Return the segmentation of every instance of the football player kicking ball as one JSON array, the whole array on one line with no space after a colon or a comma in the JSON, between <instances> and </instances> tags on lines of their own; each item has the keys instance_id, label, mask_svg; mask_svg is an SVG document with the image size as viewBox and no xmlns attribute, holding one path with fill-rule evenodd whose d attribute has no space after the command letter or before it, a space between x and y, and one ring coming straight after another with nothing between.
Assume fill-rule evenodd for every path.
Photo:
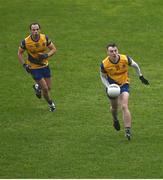
<instances>
[{"instance_id":1,"label":"football player kicking ball","mask_svg":"<svg viewBox=\"0 0 163 180\"><path fill-rule=\"evenodd\" d=\"M20 46L18 50L18 58L23 67L27 72L31 74L36 83L33 87L38 98L41 98L41 91L43 95L43 96L49 105L50 111L54 111L55 110L55 106L54 102L51 98L50 96L51 82L51 74L48 61L49 61L49 57L51 57L56 51L56 49L54 45L49 38L45 34L41 34L40 31L40 25L37 23L32 23L30 26L30 30L31 34L28 36L22 41ZM26 50L28 57L25 61L23 55Z\"/></svg>"},{"instance_id":2,"label":"football player kicking ball","mask_svg":"<svg viewBox=\"0 0 163 180\"><path fill-rule=\"evenodd\" d=\"M116 98L112 99L110 96L109 98L111 106L110 110L111 110L112 115L113 119L113 124L114 128L118 131L120 130L120 126L119 121L117 116L118 110L118 105L120 105L121 106L124 124L125 130L125 135L129 141L131 138L131 115L128 107L129 93L129 83L128 70L128 66L130 66L134 68L142 83L146 85L150 85L149 84L148 80L144 78L138 65L132 58L126 55L119 54L117 45L114 43L107 45L107 51L108 55L102 62L100 70L100 75L102 82L105 86L106 88L111 84L116 84L120 86L120 95Z\"/></svg>"}]
</instances>

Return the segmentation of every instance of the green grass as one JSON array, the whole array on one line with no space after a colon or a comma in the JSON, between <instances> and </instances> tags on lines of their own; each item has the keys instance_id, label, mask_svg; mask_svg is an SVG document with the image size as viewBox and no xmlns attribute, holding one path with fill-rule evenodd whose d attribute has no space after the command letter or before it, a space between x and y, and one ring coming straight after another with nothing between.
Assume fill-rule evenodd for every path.
<instances>
[{"instance_id":1,"label":"green grass","mask_svg":"<svg viewBox=\"0 0 163 180\"><path fill-rule=\"evenodd\" d=\"M162 68L163 42L162 38L163 28L163 13L162 8L163 4L161 0L93 0L62 0L56 1L26 0L0 0L0 21L1 31L0 42L1 74L0 78L1 82L0 95L1 102L0 107L0 178L163 178L163 134L162 113L163 100L162 91L163 87L162 82L163 73ZM110 40L118 43L120 52L129 55L138 62L145 76L152 84L148 87L143 86L135 74L134 70L130 68L131 86L130 105L133 121L133 139L129 143L124 136L122 119L120 114L122 130L117 133L112 127L111 117L107 99L99 75L99 65L106 55L105 47ZM26 74L17 59L17 49L22 39L29 34L28 25L34 21L40 22L42 29L54 42L58 50L56 55L50 61L53 74L53 88L51 93L57 103L57 111L53 113L48 112L48 107L44 100L38 100L34 95L32 88L33 81L30 76Z\"/></svg>"}]
</instances>

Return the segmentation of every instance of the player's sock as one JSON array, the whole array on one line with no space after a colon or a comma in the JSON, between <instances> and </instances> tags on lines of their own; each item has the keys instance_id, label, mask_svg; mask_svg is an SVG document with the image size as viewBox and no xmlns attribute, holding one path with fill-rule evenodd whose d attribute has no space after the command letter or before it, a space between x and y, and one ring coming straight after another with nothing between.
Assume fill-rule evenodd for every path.
<instances>
[{"instance_id":1,"label":"player's sock","mask_svg":"<svg viewBox=\"0 0 163 180\"><path fill-rule=\"evenodd\" d=\"M129 127L125 127L125 136L126 136L128 140L131 140L131 128Z\"/></svg>"},{"instance_id":2,"label":"player's sock","mask_svg":"<svg viewBox=\"0 0 163 180\"><path fill-rule=\"evenodd\" d=\"M118 132L120 129L120 124L118 119L117 118L113 120L113 126Z\"/></svg>"},{"instance_id":3,"label":"player's sock","mask_svg":"<svg viewBox=\"0 0 163 180\"><path fill-rule=\"evenodd\" d=\"M41 97L41 89L39 85L40 84L35 83L37 84L33 85L33 88L35 92L36 97L40 99Z\"/></svg>"},{"instance_id":4,"label":"player's sock","mask_svg":"<svg viewBox=\"0 0 163 180\"><path fill-rule=\"evenodd\" d=\"M49 108L49 110L52 112L54 112L56 108L55 103L51 100L49 101L48 102L50 110Z\"/></svg>"},{"instance_id":5,"label":"player's sock","mask_svg":"<svg viewBox=\"0 0 163 180\"><path fill-rule=\"evenodd\" d=\"M113 114L113 126L118 132L120 129L120 125L119 121L117 117L117 114Z\"/></svg>"}]
</instances>

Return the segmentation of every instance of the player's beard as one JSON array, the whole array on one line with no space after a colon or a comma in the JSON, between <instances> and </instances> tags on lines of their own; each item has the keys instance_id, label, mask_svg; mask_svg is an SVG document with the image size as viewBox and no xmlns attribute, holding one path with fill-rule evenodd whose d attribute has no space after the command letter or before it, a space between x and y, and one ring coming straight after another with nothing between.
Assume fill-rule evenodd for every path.
<instances>
[{"instance_id":1,"label":"player's beard","mask_svg":"<svg viewBox=\"0 0 163 180\"><path fill-rule=\"evenodd\" d=\"M33 33L32 38L37 41L38 40L40 35L38 34L34 34Z\"/></svg>"},{"instance_id":2,"label":"player's beard","mask_svg":"<svg viewBox=\"0 0 163 180\"><path fill-rule=\"evenodd\" d=\"M117 55L112 55L111 57L110 55L110 60L115 63L119 60L119 56Z\"/></svg>"}]
</instances>

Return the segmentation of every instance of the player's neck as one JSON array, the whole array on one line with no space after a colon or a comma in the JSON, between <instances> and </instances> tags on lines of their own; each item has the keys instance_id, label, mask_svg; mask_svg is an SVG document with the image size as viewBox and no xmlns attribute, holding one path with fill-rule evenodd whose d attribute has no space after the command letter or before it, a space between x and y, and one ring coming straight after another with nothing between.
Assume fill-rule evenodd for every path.
<instances>
[{"instance_id":1,"label":"player's neck","mask_svg":"<svg viewBox=\"0 0 163 180\"><path fill-rule=\"evenodd\" d=\"M40 35L38 34L36 35L31 35L32 40L36 42L40 39Z\"/></svg>"},{"instance_id":2,"label":"player's neck","mask_svg":"<svg viewBox=\"0 0 163 180\"><path fill-rule=\"evenodd\" d=\"M109 57L109 60L113 63L115 64L118 63L119 59L120 59L119 55L115 57Z\"/></svg>"}]
</instances>

